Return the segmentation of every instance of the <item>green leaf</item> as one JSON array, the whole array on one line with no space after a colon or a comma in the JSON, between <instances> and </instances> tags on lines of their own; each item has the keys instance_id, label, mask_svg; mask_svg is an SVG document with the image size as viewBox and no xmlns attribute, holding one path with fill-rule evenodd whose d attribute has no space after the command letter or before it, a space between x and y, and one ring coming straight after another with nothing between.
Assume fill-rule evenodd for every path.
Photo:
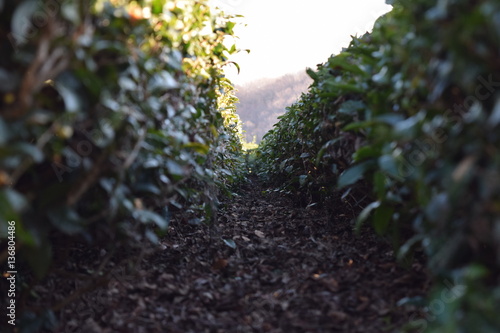
<instances>
[{"instance_id":1,"label":"green leaf","mask_svg":"<svg viewBox=\"0 0 500 333\"><path fill-rule=\"evenodd\" d=\"M157 244L159 243L159 239L155 232L151 230L147 229L145 232L145 234L146 238L152 242L153 244Z\"/></svg>"},{"instance_id":2,"label":"green leaf","mask_svg":"<svg viewBox=\"0 0 500 333\"><path fill-rule=\"evenodd\" d=\"M401 173L396 160L392 155L387 154L380 157L379 157L378 161L378 165L381 170L387 174L394 177L394 178L401 179L402 177Z\"/></svg>"},{"instance_id":3,"label":"green leaf","mask_svg":"<svg viewBox=\"0 0 500 333\"><path fill-rule=\"evenodd\" d=\"M340 106L337 112L351 115L355 115L358 111L362 110L367 107L366 106L362 101L348 100L340 105Z\"/></svg>"},{"instance_id":4,"label":"green leaf","mask_svg":"<svg viewBox=\"0 0 500 333\"><path fill-rule=\"evenodd\" d=\"M77 212L68 207L59 207L61 208L54 209L48 212L48 217L52 225L64 233L70 235L74 235L82 232L84 229L83 223L81 217L77 213Z\"/></svg>"},{"instance_id":5,"label":"green leaf","mask_svg":"<svg viewBox=\"0 0 500 333\"><path fill-rule=\"evenodd\" d=\"M386 232L394 212L394 208L387 205L383 204L375 210L373 220L374 228L377 234L381 235L385 233Z\"/></svg>"},{"instance_id":6,"label":"green leaf","mask_svg":"<svg viewBox=\"0 0 500 333\"><path fill-rule=\"evenodd\" d=\"M283 171L286 166L286 165L288 161L289 160L284 160L280 163L279 167L280 171Z\"/></svg>"},{"instance_id":7,"label":"green leaf","mask_svg":"<svg viewBox=\"0 0 500 333\"><path fill-rule=\"evenodd\" d=\"M362 93L364 92L363 88L362 88L355 84L348 83L342 82L338 82L335 80L329 80L325 82L325 86L327 87L329 91L334 91L335 94L343 93L341 94L350 93Z\"/></svg>"},{"instance_id":8,"label":"green leaf","mask_svg":"<svg viewBox=\"0 0 500 333\"><path fill-rule=\"evenodd\" d=\"M344 171L340 176L337 183L337 188L341 189L346 186L351 185L355 183L363 177L364 173L368 170L374 165L373 161L367 161L362 163L355 165Z\"/></svg>"},{"instance_id":9,"label":"green leaf","mask_svg":"<svg viewBox=\"0 0 500 333\"><path fill-rule=\"evenodd\" d=\"M327 150L331 147L336 143L341 141L343 138L341 137L339 137L329 141L325 144L323 146L319 152L318 153L315 162L316 166L317 164L318 166Z\"/></svg>"},{"instance_id":10,"label":"green leaf","mask_svg":"<svg viewBox=\"0 0 500 333\"><path fill-rule=\"evenodd\" d=\"M394 124L394 135L399 138L406 140L410 140L414 139L417 135L418 126L420 122L422 122L425 118L425 112L420 112L415 115L411 117L398 122Z\"/></svg>"},{"instance_id":11,"label":"green leaf","mask_svg":"<svg viewBox=\"0 0 500 333\"><path fill-rule=\"evenodd\" d=\"M339 67L343 70L349 72L367 77L368 75L365 71L361 70L357 65L350 63L349 62L349 58L352 57L350 53L346 52L344 52L334 57L332 57L328 60L328 64L329 68L336 69Z\"/></svg>"},{"instance_id":12,"label":"green leaf","mask_svg":"<svg viewBox=\"0 0 500 333\"><path fill-rule=\"evenodd\" d=\"M134 218L135 218L141 222L146 224L149 223L153 223L162 229L167 229L169 222L164 218L158 214L155 213L151 211L145 210L135 210L133 213Z\"/></svg>"},{"instance_id":13,"label":"green leaf","mask_svg":"<svg viewBox=\"0 0 500 333\"><path fill-rule=\"evenodd\" d=\"M229 61L226 63L234 65L236 67L238 75L239 73L240 75L240 71L241 69L239 64L233 61Z\"/></svg>"},{"instance_id":14,"label":"green leaf","mask_svg":"<svg viewBox=\"0 0 500 333\"><path fill-rule=\"evenodd\" d=\"M78 3L74 2L67 2L67 1L62 3L61 8L61 13L64 18L71 22L75 25L79 25L81 21L81 18L79 12L79 7Z\"/></svg>"},{"instance_id":15,"label":"green leaf","mask_svg":"<svg viewBox=\"0 0 500 333\"><path fill-rule=\"evenodd\" d=\"M364 146L358 149L353 155L353 159L355 162L359 162L366 159L376 157L380 155L380 149L377 147L373 147L375 146L367 145L369 146Z\"/></svg>"},{"instance_id":16,"label":"green leaf","mask_svg":"<svg viewBox=\"0 0 500 333\"><path fill-rule=\"evenodd\" d=\"M193 150L203 155L207 155L210 149L211 148L207 145L201 143L195 142L191 142L184 145L183 144L183 148L188 148Z\"/></svg>"},{"instance_id":17,"label":"green leaf","mask_svg":"<svg viewBox=\"0 0 500 333\"><path fill-rule=\"evenodd\" d=\"M32 23L31 17L35 14L36 11L40 9L38 1L24 1L18 6L12 16L11 24L12 36L16 43L16 44L20 45L25 44L28 40L29 36L32 32L31 29L35 29Z\"/></svg>"},{"instance_id":18,"label":"green leaf","mask_svg":"<svg viewBox=\"0 0 500 333\"><path fill-rule=\"evenodd\" d=\"M129 77L125 75L123 75L118 79L118 83L120 87L120 88L126 91L134 91L138 89L137 85L135 81Z\"/></svg>"},{"instance_id":19,"label":"green leaf","mask_svg":"<svg viewBox=\"0 0 500 333\"><path fill-rule=\"evenodd\" d=\"M221 171L219 172L227 176L233 176L233 173L232 172L225 168L222 168L218 171Z\"/></svg>"},{"instance_id":20,"label":"green leaf","mask_svg":"<svg viewBox=\"0 0 500 333\"><path fill-rule=\"evenodd\" d=\"M54 86L57 91L61 96L64 102L65 107L67 112L77 112L82 110L82 102L80 97L78 93L74 90L73 90L71 85L68 85L66 81L73 79L68 77L70 76L65 74L64 79L60 79L61 82L58 80L55 81Z\"/></svg>"},{"instance_id":21,"label":"green leaf","mask_svg":"<svg viewBox=\"0 0 500 333\"><path fill-rule=\"evenodd\" d=\"M35 229L27 230L21 218L15 215L14 214L15 218L6 218L4 214L5 213L2 209L2 204L0 198L0 238L4 238L8 231L8 221L15 221L16 231L16 236L20 242L27 246L35 246L37 242L34 236L38 230Z\"/></svg>"},{"instance_id":22,"label":"green leaf","mask_svg":"<svg viewBox=\"0 0 500 333\"><path fill-rule=\"evenodd\" d=\"M203 223L203 220L199 218L193 218L188 220L188 224L198 226L196 225L201 225L199 224Z\"/></svg>"},{"instance_id":23,"label":"green leaf","mask_svg":"<svg viewBox=\"0 0 500 333\"><path fill-rule=\"evenodd\" d=\"M318 81L319 79L319 77L317 73L313 70L311 68L307 68L306 71L306 72L314 81Z\"/></svg>"},{"instance_id":24,"label":"green leaf","mask_svg":"<svg viewBox=\"0 0 500 333\"><path fill-rule=\"evenodd\" d=\"M351 123L347 125L342 129L345 131L355 130L373 127L376 123L377 122L371 121L360 121L362 122L357 122Z\"/></svg>"},{"instance_id":25,"label":"green leaf","mask_svg":"<svg viewBox=\"0 0 500 333\"><path fill-rule=\"evenodd\" d=\"M376 123L389 124L387 125L395 126L400 122L404 121L404 116L400 114L381 114L383 115L376 116L374 119Z\"/></svg>"},{"instance_id":26,"label":"green leaf","mask_svg":"<svg viewBox=\"0 0 500 333\"><path fill-rule=\"evenodd\" d=\"M228 21L226 24L226 32L227 34L231 34L231 36L234 32L233 31L234 26L235 28L236 23L234 22Z\"/></svg>"},{"instance_id":27,"label":"green leaf","mask_svg":"<svg viewBox=\"0 0 500 333\"><path fill-rule=\"evenodd\" d=\"M308 175L303 175L299 176L299 183L302 188L305 185L308 178Z\"/></svg>"},{"instance_id":28,"label":"green leaf","mask_svg":"<svg viewBox=\"0 0 500 333\"><path fill-rule=\"evenodd\" d=\"M235 248L237 247L235 242L233 241L235 240L229 239L223 239L223 242L228 246L233 249L237 249Z\"/></svg>"},{"instance_id":29,"label":"green leaf","mask_svg":"<svg viewBox=\"0 0 500 333\"><path fill-rule=\"evenodd\" d=\"M381 205L381 201L376 201L371 203L363 209L363 210L359 215L356 221L355 228L357 232L359 231L362 225L368 218L373 210L377 208Z\"/></svg>"},{"instance_id":30,"label":"green leaf","mask_svg":"<svg viewBox=\"0 0 500 333\"><path fill-rule=\"evenodd\" d=\"M415 235L407 241L400 247L398 251L397 256L398 261L399 261L403 260L408 257L418 243L419 243L424 239L424 235Z\"/></svg>"},{"instance_id":31,"label":"green leaf","mask_svg":"<svg viewBox=\"0 0 500 333\"><path fill-rule=\"evenodd\" d=\"M174 161L169 159L166 164L167 169L170 174L173 175L179 176L183 176L185 175L185 171L183 167L178 163Z\"/></svg>"},{"instance_id":32,"label":"green leaf","mask_svg":"<svg viewBox=\"0 0 500 333\"><path fill-rule=\"evenodd\" d=\"M373 181L374 191L377 195L378 199L380 199L380 200L384 198L386 193L386 182L387 178L382 172L378 171L374 172Z\"/></svg>"},{"instance_id":33,"label":"green leaf","mask_svg":"<svg viewBox=\"0 0 500 333\"><path fill-rule=\"evenodd\" d=\"M180 87L178 83L175 79L172 74L166 71L161 71L161 72L154 74L150 81L148 85L148 89L153 92L156 91L161 91L173 89Z\"/></svg>"},{"instance_id":34,"label":"green leaf","mask_svg":"<svg viewBox=\"0 0 500 333\"><path fill-rule=\"evenodd\" d=\"M387 66L384 66L380 71L379 73L373 75L372 80L377 83L382 84L388 83L389 79L388 74L389 71Z\"/></svg>"},{"instance_id":35,"label":"green leaf","mask_svg":"<svg viewBox=\"0 0 500 333\"><path fill-rule=\"evenodd\" d=\"M28 263L33 270L35 274L38 278L42 278L47 272L49 267L52 260L52 247L50 243L45 239L41 245L37 247L32 247L24 249L29 251L29 255L23 255L24 258Z\"/></svg>"},{"instance_id":36,"label":"green leaf","mask_svg":"<svg viewBox=\"0 0 500 333\"><path fill-rule=\"evenodd\" d=\"M153 0L152 5L152 13L156 15L160 14L163 12L163 8L165 3L165 0Z\"/></svg>"},{"instance_id":37,"label":"green leaf","mask_svg":"<svg viewBox=\"0 0 500 333\"><path fill-rule=\"evenodd\" d=\"M156 185L152 183L146 182L148 183L138 183L135 187L134 185L134 190L138 192L145 193L149 193L157 195L159 195L162 193L161 192L160 188Z\"/></svg>"},{"instance_id":38,"label":"green leaf","mask_svg":"<svg viewBox=\"0 0 500 333\"><path fill-rule=\"evenodd\" d=\"M0 189L0 212L6 214L8 213L13 214L16 212L20 212L28 206L28 202L24 196L20 193L12 189L8 188ZM8 218L5 214L4 216Z\"/></svg>"},{"instance_id":39,"label":"green leaf","mask_svg":"<svg viewBox=\"0 0 500 333\"><path fill-rule=\"evenodd\" d=\"M416 306L420 308L423 308L426 304L426 300L424 297L420 296L417 296L413 297L406 297L401 299L397 302L397 306L401 306L410 305Z\"/></svg>"},{"instance_id":40,"label":"green leaf","mask_svg":"<svg viewBox=\"0 0 500 333\"><path fill-rule=\"evenodd\" d=\"M158 168L160 165L160 161L157 160L159 159L152 158L150 159L149 159L143 163L143 168L147 169L152 168Z\"/></svg>"},{"instance_id":41,"label":"green leaf","mask_svg":"<svg viewBox=\"0 0 500 333\"><path fill-rule=\"evenodd\" d=\"M28 207L28 202L24 196L15 190L8 188L0 189L0 237L4 237L4 235L7 235L8 228L7 221L16 221L16 233L19 237L19 239L28 244L34 244L34 240L31 234L25 230L20 217L21 212Z\"/></svg>"},{"instance_id":42,"label":"green leaf","mask_svg":"<svg viewBox=\"0 0 500 333\"><path fill-rule=\"evenodd\" d=\"M450 216L451 212L451 207L450 200L447 193L440 193L435 195L430 201L425 210L426 217L429 221L444 224Z\"/></svg>"},{"instance_id":43,"label":"green leaf","mask_svg":"<svg viewBox=\"0 0 500 333\"><path fill-rule=\"evenodd\" d=\"M463 274L466 280L472 281L481 279L485 277L490 273L488 269L484 266L479 264L471 264L463 269Z\"/></svg>"}]
</instances>

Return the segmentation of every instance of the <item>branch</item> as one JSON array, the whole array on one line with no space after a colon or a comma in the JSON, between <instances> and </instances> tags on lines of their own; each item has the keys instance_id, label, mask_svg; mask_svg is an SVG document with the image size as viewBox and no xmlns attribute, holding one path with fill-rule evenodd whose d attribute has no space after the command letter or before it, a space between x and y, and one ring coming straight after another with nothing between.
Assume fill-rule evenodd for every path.
<instances>
[{"instance_id":1,"label":"branch","mask_svg":"<svg viewBox=\"0 0 500 333\"><path fill-rule=\"evenodd\" d=\"M50 23L39 41L35 57L26 71L19 89L17 101L12 108L6 110L4 114L4 118L9 119L17 119L23 117L29 109L33 103L33 96L43 85L46 80L56 77L61 72L66 69L69 64L67 53L62 47L57 48L51 52L51 44L54 39L54 32L55 30L54 23Z\"/></svg>"},{"instance_id":2,"label":"branch","mask_svg":"<svg viewBox=\"0 0 500 333\"><path fill-rule=\"evenodd\" d=\"M136 159L141 148L141 146L144 141L146 136L147 131L144 126L142 129L141 127L141 133L132 151L127 158L122 168L122 172L128 169Z\"/></svg>"},{"instance_id":3,"label":"branch","mask_svg":"<svg viewBox=\"0 0 500 333\"><path fill-rule=\"evenodd\" d=\"M103 151L94 165L91 171L85 175L81 179L73 188L68 195L68 198L66 202L67 206L73 206L77 202L78 202L88 189L92 185L96 182L101 172L102 167L104 163L109 155L110 149L113 145L111 145L104 151Z\"/></svg>"}]
</instances>

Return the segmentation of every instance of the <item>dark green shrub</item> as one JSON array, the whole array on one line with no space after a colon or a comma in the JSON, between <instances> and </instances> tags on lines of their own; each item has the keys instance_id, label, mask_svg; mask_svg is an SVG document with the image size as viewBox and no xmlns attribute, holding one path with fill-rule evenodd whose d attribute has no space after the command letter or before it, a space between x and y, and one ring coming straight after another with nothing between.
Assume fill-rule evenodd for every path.
<instances>
[{"instance_id":1,"label":"dark green shrub","mask_svg":"<svg viewBox=\"0 0 500 333\"><path fill-rule=\"evenodd\" d=\"M265 139L261 152L264 169L306 189L316 186L340 195L355 191L360 185L370 184L371 203L365 206L357 220L357 228L368 218L378 233L392 235L401 259L411 256L413 250L419 243L429 257L429 268L439 281L446 280L464 286L463 292L445 304L439 314L424 320L430 331L476 331L492 332L500 326L498 319L494 314L500 305L500 230L498 205L500 197L500 137L497 130L500 120L500 73L498 65L500 38L497 27L500 6L494 1L438 1L395 1L392 12L379 19L372 33L353 39L349 47L310 74L315 81L310 90L281 120ZM411 228L415 235L410 239L402 237L400 233ZM478 299L485 301L478 307ZM437 289L438 294L445 289Z\"/></svg>"},{"instance_id":2,"label":"dark green shrub","mask_svg":"<svg viewBox=\"0 0 500 333\"><path fill-rule=\"evenodd\" d=\"M241 124L235 112L233 86L222 74L222 68L236 48L226 48L223 43L224 36L231 35L234 24L220 13L213 13L206 1L183 1L176 4L162 0L129 2L125 1L0 1L0 234L4 245L7 240L7 221L14 221L19 266L26 263L37 276L43 276L50 267L54 247L61 249L70 240L84 241L96 247L147 247L166 231L173 208L210 221L214 218L218 192L239 178ZM6 249L1 258L5 264Z\"/></svg>"}]
</instances>

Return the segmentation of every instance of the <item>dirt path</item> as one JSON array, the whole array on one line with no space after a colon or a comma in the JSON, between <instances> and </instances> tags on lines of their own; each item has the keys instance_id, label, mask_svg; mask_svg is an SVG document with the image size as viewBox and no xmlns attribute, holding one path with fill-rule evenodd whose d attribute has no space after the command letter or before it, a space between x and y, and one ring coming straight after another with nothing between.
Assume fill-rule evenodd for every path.
<instances>
[{"instance_id":1,"label":"dirt path","mask_svg":"<svg viewBox=\"0 0 500 333\"><path fill-rule=\"evenodd\" d=\"M197 332L392 332L401 327L412 313L395 305L401 298L423 294L426 279L422 265L415 262L409 271L399 267L394 262L390 247L377 241L368 230L357 237L353 235L349 217L339 212L332 221L324 211L298 207L289 200L268 192L255 180L243 188L240 195L225 203L218 219L217 229L211 238L208 227L196 227L180 222L173 222L171 232L162 243L163 251L145 260L137 274L116 274L114 279L103 288L85 296L62 312L60 332Z\"/></svg>"}]
</instances>

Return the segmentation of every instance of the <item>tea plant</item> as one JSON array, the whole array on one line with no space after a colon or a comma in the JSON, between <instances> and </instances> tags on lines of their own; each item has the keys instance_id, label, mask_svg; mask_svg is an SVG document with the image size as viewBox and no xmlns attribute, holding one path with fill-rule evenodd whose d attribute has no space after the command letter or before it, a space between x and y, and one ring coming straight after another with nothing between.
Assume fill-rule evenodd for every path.
<instances>
[{"instance_id":1,"label":"tea plant","mask_svg":"<svg viewBox=\"0 0 500 333\"><path fill-rule=\"evenodd\" d=\"M214 220L219 190L228 191L231 184L241 178L241 125L234 106L236 99L231 82L224 77L222 70L228 63L229 55L238 51L235 46L227 47L224 38L233 34L234 23L221 13L213 11L206 1L76 1L0 1L0 211L0 233L2 241L6 241L8 221L15 221L17 254L25 273L41 277L60 263L52 261L55 249L63 252L71 242L80 242L112 252L122 246L128 249L151 247L166 232L172 213L186 214L194 224ZM2 263L7 259L7 250L2 248Z\"/></svg>"},{"instance_id":2,"label":"tea plant","mask_svg":"<svg viewBox=\"0 0 500 333\"><path fill-rule=\"evenodd\" d=\"M494 1L471 2L465 1L440 2L399 0L393 2L394 9L377 21L372 32L361 37L354 37L349 46L310 74L314 83L300 101L292 106L266 138L260 148L261 170L286 185L286 189L308 193L311 200L323 201L329 197L355 195L363 204L356 222L356 229L369 219L377 233L391 235L401 260L410 257L417 246L421 246L428 256L428 264L437 281L449 280L465 286L464 292L445 305L438 315L425 320L428 331L478 331L491 332L500 326L494 310L500 306L500 232L498 204L500 196L499 122L500 74L498 62L500 39L495 18L500 12L499 5ZM407 238L408 230L413 230L413 236Z\"/></svg>"}]
</instances>

